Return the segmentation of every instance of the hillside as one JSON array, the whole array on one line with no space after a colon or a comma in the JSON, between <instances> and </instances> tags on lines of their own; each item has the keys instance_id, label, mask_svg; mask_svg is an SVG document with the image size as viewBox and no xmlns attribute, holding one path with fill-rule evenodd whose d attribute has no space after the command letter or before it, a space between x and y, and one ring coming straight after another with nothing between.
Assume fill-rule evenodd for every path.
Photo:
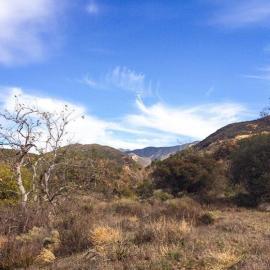
<instances>
[{"instance_id":1,"label":"hillside","mask_svg":"<svg viewBox=\"0 0 270 270\"><path fill-rule=\"evenodd\" d=\"M249 137L253 135L264 133L270 133L270 116L268 116L263 118L255 120L236 123L230 124L218 130L196 145L196 148L201 149L205 149L221 143L231 141L229 142L234 142L241 139Z\"/></svg>"},{"instance_id":2,"label":"hillside","mask_svg":"<svg viewBox=\"0 0 270 270\"><path fill-rule=\"evenodd\" d=\"M127 192L131 189L136 187L137 183L141 180L141 173L140 166L128 156L120 151L108 146L103 146L96 144L87 145L77 144L73 144L64 147L60 149L51 183L51 190L56 191L59 185L84 190L109 194L116 195L124 191ZM9 190L7 194L0 191L0 198L8 196L12 192L16 192L16 186L15 179L9 176L12 170L11 166L16 154L14 150L2 149L0 152L0 179L4 176L4 182L0 182L0 186L4 191ZM37 167L40 173L50 164L52 155L49 152L45 157L44 161ZM30 189L32 170L30 163L24 169L24 176L27 171L27 188ZM37 155L29 154L33 157L37 157Z\"/></svg>"},{"instance_id":3,"label":"hillside","mask_svg":"<svg viewBox=\"0 0 270 270\"><path fill-rule=\"evenodd\" d=\"M61 148L62 154L59 161L62 164L59 166L65 170L65 178L66 178L73 183L82 185L85 188L97 191L115 193L121 192L124 189L129 189L136 186L136 182L139 181L140 175L140 170L139 165L128 156L120 151L111 147L94 144L89 145L75 144Z\"/></svg>"},{"instance_id":4,"label":"hillside","mask_svg":"<svg viewBox=\"0 0 270 270\"><path fill-rule=\"evenodd\" d=\"M194 142L190 143L179 145L168 147L148 147L141 149L137 149L130 151L125 152L129 154L134 154L142 158L145 158L152 161L155 160L163 160L167 158L171 155L172 155L189 147L196 144L198 142Z\"/></svg>"}]
</instances>

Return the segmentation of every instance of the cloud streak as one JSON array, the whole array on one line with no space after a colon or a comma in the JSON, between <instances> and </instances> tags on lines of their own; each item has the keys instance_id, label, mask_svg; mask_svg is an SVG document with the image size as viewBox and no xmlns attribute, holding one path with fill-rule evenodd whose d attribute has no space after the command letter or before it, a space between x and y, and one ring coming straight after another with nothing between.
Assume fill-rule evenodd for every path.
<instances>
[{"instance_id":1,"label":"cloud streak","mask_svg":"<svg viewBox=\"0 0 270 270\"><path fill-rule=\"evenodd\" d=\"M9 65L20 64L40 60L48 53L48 44L51 37L55 30L54 29L56 25L57 15L62 6L63 0L58 1L50 0L29 0L25 1L17 0L0 0L0 64Z\"/></svg>"},{"instance_id":2,"label":"cloud streak","mask_svg":"<svg viewBox=\"0 0 270 270\"><path fill-rule=\"evenodd\" d=\"M247 109L243 106L239 104L233 103L207 104L190 107L172 107L161 103L157 103L147 107L141 99L137 99L136 102L139 113L130 115L127 116L126 121L129 122L132 127L136 129L150 129L158 131L166 132L169 134L173 134L180 137L183 136L190 137L194 139L202 139L204 138L224 125L243 119L247 114Z\"/></svg>"},{"instance_id":3,"label":"cloud streak","mask_svg":"<svg viewBox=\"0 0 270 270\"><path fill-rule=\"evenodd\" d=\"M262 25L269 25L270 13L270 2L267 0L228 0L226 1L221 1L219 2L215 1L215 3L218 3L218 9L212 20L212 23L229 27L235 28L261 24Z\"/></svg>"},{"instance_id":4,"label":"cloud streak","mask_svg":"<svg viewBox=\"0 0 270 270\"><path fill-rule=\"evenodd\" d=\"M270 81L270 66L265 66L267 67L260 68L258 69L258 73L256 74L244 75L244 77L251 79L255 79L259 80Z\"/></svg>"}]
</instances>

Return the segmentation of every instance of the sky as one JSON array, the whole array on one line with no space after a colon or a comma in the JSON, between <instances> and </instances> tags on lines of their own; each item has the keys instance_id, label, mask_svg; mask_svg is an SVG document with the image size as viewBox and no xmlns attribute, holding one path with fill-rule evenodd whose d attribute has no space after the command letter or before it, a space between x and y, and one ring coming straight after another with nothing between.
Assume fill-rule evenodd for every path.
<instances>
[{"instance_id":1,"label":"sky","mask_svg":"<svg viewBox=\"0 0 270 270\"><path fill-rule=\"evenodd\" d=\"M20 96L21 100L36 104L46 110L56 111L67 103L80 117L71 125L70 130L74 142L85 143L97 143L118 148L132 149L150 146L169 146L203 139L214 131L229 123L257 118L261 109L267 105L270 94L270 0L262 0L108 0L0 0L0 109L10 108L14 99L14 95Z\"/></svg>"}]
</instances>

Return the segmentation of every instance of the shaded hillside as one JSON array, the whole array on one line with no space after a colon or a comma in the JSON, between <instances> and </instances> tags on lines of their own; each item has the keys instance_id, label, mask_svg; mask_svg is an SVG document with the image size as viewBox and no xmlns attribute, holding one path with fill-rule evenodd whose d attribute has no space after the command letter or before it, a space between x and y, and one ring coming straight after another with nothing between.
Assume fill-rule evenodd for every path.
<instances>
[{"instance_id":1,"label":"shaded hillside","mask_svg":"<svg viewBox=\"0 0 270 270\"><path fill-rule=\"evenodd\" d=\"M223 142L225 141L238 140L249 137L250 136L263 133L269 133L270 131L270 116L268 116L263 118L255 120L236 123L230 124L218 130L214 133L209 136L204 140L198 143L196 146L198 149L202 149L207 148L214 144Z\"/></svg>"},{"instance_id":2,"label":"shaded hillside","mask_svg":"<svg viewBox=\"0 0 270 270\"><path fill-rule=\"evenodd\" d=\"M128 189L135 185L140 176L140 167L129 157L120 151L110 147L95 144L89 145L74 144L62 148L60 158L59 156L60 170L58 170L58 175L62 173L62 178L74 183L82 185L85 188L89 188L100 191L110 192L121 192L122 189Z\"/></svg>"},{"instance_id":3,"label":"shaded hillside","mask_svg":"<svg viewBox=\"0 0 270 270\"><path fill-rule=\"evenodd\" d=\"M156 160L162 160L167 158L171 155L172 155L189 147L197 143L198 142L191 142L193 143L188 143L186 144L168 147L148 147L141 149L136 149L131 151L127 151L126 153L131 154L135 154L140 157L150 159L151 161Z\"/></svg>"}]
</instances>

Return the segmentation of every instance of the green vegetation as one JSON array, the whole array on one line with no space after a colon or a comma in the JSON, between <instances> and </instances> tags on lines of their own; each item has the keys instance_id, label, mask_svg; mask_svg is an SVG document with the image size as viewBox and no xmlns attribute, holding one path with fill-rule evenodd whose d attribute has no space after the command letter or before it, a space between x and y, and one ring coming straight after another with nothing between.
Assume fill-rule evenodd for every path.
<instances>
[{"instance_id":1,"label":"green vegetation","mask_svg":"<svg viewBox=\"0 0 270 270\"><path fill-rule=\"evenodd\" d=\"M181 192L193 193L203 195L209 195L214 192L215 193L220 192L224 186L225 180L223 169L221 165L212 157L209 155L203 154L193 150L188 150L177 154L163 161L156 163L152 176L157 188L163 189L175 195Z\"/></svg>"},{"instance_id":2,"label":"green vegetation","mask_svg":"<svg viewBox=\"0 0 270 270\"><path fill-rule=\"evenodd\" d=\"M11 165L6 164L4 163L0 163L0 203L17 203L19 198L18 193L18 188L15 179L14 175L14 171L12 169ZM28 191L31 189L32 179L32 175L31 171L27 168L23 168L22 171L22 175L25 187L26 187Z\"/></svg>"},{"instance_id":3,"label":"green vegetation","mask_svg":"<svg viewBox=\"0 0 270 270\"><path fill-rule=\"evenodd\" d=\"M270 201L270 135L259 135L243 140L239 144L239 146L232 156L232 164L231 168L232 176L234 182L243 184L252 197L259 201Z\"/></svg>"}]
</instances>

